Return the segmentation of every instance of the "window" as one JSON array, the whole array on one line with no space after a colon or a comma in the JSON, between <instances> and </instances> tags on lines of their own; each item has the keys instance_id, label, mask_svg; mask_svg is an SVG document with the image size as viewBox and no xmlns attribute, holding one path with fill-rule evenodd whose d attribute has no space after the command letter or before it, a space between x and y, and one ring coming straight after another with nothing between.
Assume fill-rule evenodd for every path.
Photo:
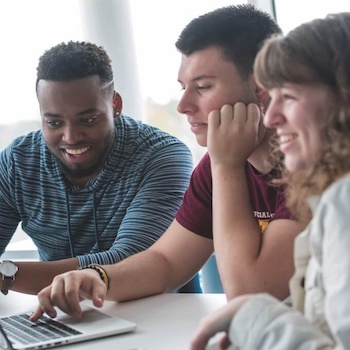
<instances>
[{"instance_id":1,"label":"window","mask_svg":"<svg viewBox=\"0 0 350 350\"><path fill-rule=\"evenodd\" d=\"M328 13L345 12L349 12L349 6L347 2L342 0L323 1L311 0L307 1L303 0L295 0L291 1L279 0L274 0L275 4L276 13L277 21L281 27L284 33L286 33L297 26L305 22L307 22L317 18L321 18L325 17Z\"/></svg>"}]
</instances>

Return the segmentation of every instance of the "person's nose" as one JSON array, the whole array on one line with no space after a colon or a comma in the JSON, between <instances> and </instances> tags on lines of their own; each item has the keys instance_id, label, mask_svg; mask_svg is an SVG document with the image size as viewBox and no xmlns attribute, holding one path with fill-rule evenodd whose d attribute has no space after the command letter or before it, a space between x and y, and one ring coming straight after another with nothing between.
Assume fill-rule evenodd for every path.
<instances>
[{"instance_id":1,"label":"person's nose","mask_svg":"<svg viewBox=\"0 0 350 350\"><path fill-rule=\"evenodd\" d=\"M83 132L80 129L80 128L73 124L66 124L63 131L62 139L66 144L73 145L78 143L83 140L84 136Z\"/></svg>"},{"instance_id":2,"label":"person's nose","mask_svg":"<svg viewBox=\"0 0 350 350\"><path fill-rule=\"evenodd\" d=\"M280 106L278 102L272 99L266 111L265 112L263 121L265 126L268 128L276 129L277 127L283 123L284 119Z\"/></svg>"},{"instance_id":3,"label":"person's nose","mask_svg":"<svg viewBox=\"0 0 350 350\"><path fill-rule=\"evenodd\" d=\"M177 111L182 114L186 114L187 115L193 113L195 109L195 105L193 101L193 97L191 95L190 91L189 91L185 89L184 88L182 96L179 101L177 107Z\"/></svg>"}]
</instances>

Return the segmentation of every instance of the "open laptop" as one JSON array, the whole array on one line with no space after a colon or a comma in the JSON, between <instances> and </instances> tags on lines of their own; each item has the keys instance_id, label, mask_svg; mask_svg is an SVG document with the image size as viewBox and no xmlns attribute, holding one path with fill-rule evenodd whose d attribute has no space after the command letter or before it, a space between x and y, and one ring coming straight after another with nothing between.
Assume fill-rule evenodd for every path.
<instances>
[{"instance_id":1,"label":"open laptop","mask_svg":"<svg viewBox=\"0 0 350 350\"><path fill-rule=\"evenodd\" d=\"M123 333L130 332L136 329L136 325L132 322L116 317L112 317L86 305L82 304L83 314L82 318L77 320L59 311L56 318L52 319L44 315L35 323L28 320L31 313L27 313L0 317L0 349L30 350L51 348L64 345Z\"/></svg>"}]
</instances>

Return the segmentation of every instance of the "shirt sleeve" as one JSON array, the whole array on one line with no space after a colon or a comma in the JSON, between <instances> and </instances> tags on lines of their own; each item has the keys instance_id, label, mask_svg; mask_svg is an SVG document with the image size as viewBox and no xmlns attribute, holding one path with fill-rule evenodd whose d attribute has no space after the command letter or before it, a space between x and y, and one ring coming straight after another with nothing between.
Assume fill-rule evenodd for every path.
<instances>
[{"instance_id":1,"label":"shirt sleeve","mask_svg":"<svg viewBox=\"0 0 350 350\"><path fill-rule=\"evenodd\" d=\"M85 266L92 263L107 264L112 264L122 260L151 246L165 231L173 220L178 209L182 202L184 194L189 184L189 180L193 169L193 162L191 153L187 147L181 143L174 143L163 148L153 155L152 159L149 160L145 169L143 179L135 196L127 210L118 231L115 236L116 237L110 249L106 251L94 254L78 255L79 266Z\"/></svg>"},{"instance_id":2,"label":"shirt sleeve","mask_svg":"<svg viewBox=\"0 0 350 350\"><path fill-rule=\"evenodd\" d=\"M183 202L176 215L176 220L184 227L190 231L199 235L212 239L212 183L210 159L207 152L200 161L194 170L191 177L190 184L184 196Z\"/></svg>"},{"instance_id":3,"label":"shirt sleeve","mask_svg":"<svg viewBox=\"0 0 350 350\"><path fill-rule=\"evenodd\" d=\"M14 174L15 170L12 163L11 158L11 146L9 146L0 153L0 255L2 255L5 249L13 235L20 221L20 217L16 208L14 200Z\"/></svg>"},{"instance_id":4,"label":"shirt sleeve","mask_svg":"<svg viewBox=\"0 0 350 350\"><path fill-rule=\"evenodd\" d=\"M258 294L240 308L232 320L229 331L229 338L236 348L241 349L269 350L274 349L318 349L322 350L333 349L333 344L332 340L323 334L306 320L301 313L293 310L283 303L271 296L266 294Z\"/></svg>"},{"instance_id":5,"label":"shirt sleeve","mask_svg":"<svg viewBox=\"0 0 350 350\"><path fill-rule=\"evenodd\" d=\"M284 185L277 188L277 196L275 213L273 219L273 220L280 219L293 219L291 214L289 210L286 206L285 189Z\"/></svg>"},{"instance_id":6,"label":"shirt sleeve","mask_svg":"<svg viewBox=\"0 0 350 350\"><path fill-rule=\"evenodd\" d=\"M325 299L324 312L326 321L336 343L345 349L349 348L350 340L350 305L349 301L350 289L350 217L349 213L350 183L350 178L349 176L334 184L322 198L318 209L316 213L318 222L320 223L319 232L323 229L323 238L320 234L320 249L322 249L322 261L321 270L324 286L325 294Z\"/></svg>"}]
</instances>

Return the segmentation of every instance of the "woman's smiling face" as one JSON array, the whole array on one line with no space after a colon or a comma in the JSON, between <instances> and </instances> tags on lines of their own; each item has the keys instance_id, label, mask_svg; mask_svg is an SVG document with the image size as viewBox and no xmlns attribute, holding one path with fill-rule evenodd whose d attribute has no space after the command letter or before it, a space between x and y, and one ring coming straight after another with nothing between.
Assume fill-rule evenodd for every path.
<instances>
[{"instance_id":1,"label":"woman's smiling face","mask_svg":"<svg viewBox=\"0 0 350 350\"><path fill-rule=\"evenodd\" d=\"M276 129L277 134L279 138L280 149L284 156L284 162L287 169L292 172L306 168L312 162L317 158L323 147L321 127L324 122L329 115L334 105L335 98L334 94L330 88L323 84L302 84L286 83L281 87L274 88L269 91L271 99L270 103L264 118L264 122L267 127Z\"/></svg>"}]
</instances>

